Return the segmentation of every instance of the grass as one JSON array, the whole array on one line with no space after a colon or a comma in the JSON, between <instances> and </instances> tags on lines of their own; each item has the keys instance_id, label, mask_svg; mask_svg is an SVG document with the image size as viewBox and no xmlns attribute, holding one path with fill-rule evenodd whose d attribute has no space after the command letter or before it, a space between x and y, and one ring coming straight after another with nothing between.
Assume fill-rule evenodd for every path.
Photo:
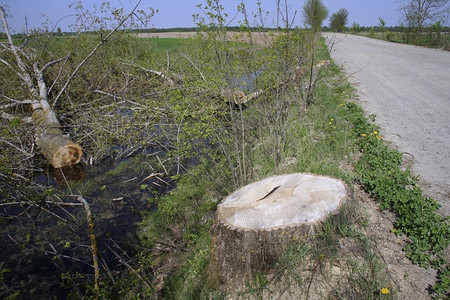
<instances>
[{"instance_id":1,"label":"grass","mask_svg":"<svg viewBox=\"0 0 450 300\"><path fill-rule=\"evenodd\" d=\"M412 242L406 250L411 260L423 264L432 264L441 271L441 279L435 287L436 295L443 295L448 288L448 264L440 258L439 252L448 244L448 223L437 215L435 202L423 197L417 185L408 172L400 170L401 156L387 147L379 136L379 129L368 119L357 105L348 101L352 97L353 89L343 78L338 67L333 64L324 69L324 78L315 89L313 105L303 110L296 105L288 106L283 132L279 161L273 160L274 139L270 128L260 124L261 113L266 107L277 103L251 103L243 113L246 122L258 125L249 133L248 158L252 181L271 175L298 172L307 172L336 177L345 181L353 190L355 182L359 183L378 200L382 209L393 209L397 216L396 233L409 235ZM177 187L170 193L148 200L155 211L145 213L136 235L136 257L132 268L112 280L116 284L107 284L109 279L103 278L103 297L187 299L223 299L228 295L223 289L207 286L207 270L216 207L219 201L234 188L230 178L233 171L224 156L212 149L198 150L192 146L190 152L209 152L206 159L193 154L196 164L183 174L174 175ZM336 299L371 299L387 297L381 292L387 289L393 297L396 292L390 284L383 266L375 252L373 243L364 232L368 221L356 199L346 204L338 215L330 217L303 242L294 242L269 271L255 276L243 290L234 295L238 298L270 298L287 295L306 297L327 295ZM160 39L123 39L122 43L131 44L122 51L139 62L152 62L162 69L186 48L199 49L202 42L195 40ZM159 165L149 158L137 157L119 163L117 167L83 186L75 184L72 189L81 193L105 193L110 200L114 195L107 190L109 185L122 186L109 180L123 180L151 171L146 165ZM220 126L211 111L193 110L187 115L188 107L198 100L185 101L192 96L187 89L171 92L178 95L167 100L187 107L173 108L172 113L182 112L179 119L200 120L197 128L186 122L186 143L190 141L190 134L205 143L205 136L197 137L214 121L213 126ZM297 104L298 93L292 88L285 91L282 100ZM330 59L323 44L320 59ZM188 68L193 69L188 60L180 59ZM205 80L194 83L206 85ZM211 77L216 70L211 70Z\"/></svg>"},{"instance_id":2,"label":"grass","mask_svg":"<svg viewBox=\"0 0 450 300\"><path fill-rule=\"evenodd\" d=\"M379 136L379 131L357 105L348 101L353 91L350 85L339 76L337 66L333 65L327 71L327 82L323 82L317 90L316 101L299 119L298 112L292 111L288 122L286 147L283 151L283 158L277 170L269 157L263 155L264 139L252 149L252 161L259 178L274 174L297 172L308 172L333 176L344 180L351 185L355 181L360 182L381 204L382 208L392 208L398 217L395 229L398 234L407 234L413 242L405 249L407 256L415 262L422 264L432 263L444 275L434 288L436 297L441 297L448 287L448 264L439 257L440 251L448 245L448 225L436 212L437 205L429 199L422 197L417 183L410 177L408 171L400 171L401 155L389 149ZM357 202L353 202L337 216L330 217L307 243L293 243L273 270L282 270L258 275L243 291L235 295L241 299L267 297L288 293L327 294L337 299L369 299L395 297L395 288L390 284L383 265L374 250L374 243L364 234L364 226L367 222ZM213 295L220 300L225 294L205 285L205 267L208 263L208 253L211 239L209 228L213 221L213 214L216 203L224 196L211 190L202 190L199 186L212 186L216 183L201 174L213 173L217 166L205 163L194 170L195 178L189 177L180 182L174 193L164 198L160 217L170 222L183 218L185 230L182 235L188 248L185 258L181 259L182 267L170 275L164 296L171 299L205 299ZM343 241L349 241L358 251L350 253L338 245ZM390 180L386 181L380 174L379 167L386 173L390 161L392 161ZM403 194L397 203L390 203L396 199L390 191ZM371 161L379 161L373 170L368 169ZM398 187L396 179L404 180ZM384 199L376 191L386 194ZM363 156L357 160L359 152ZM368 148L367 139L371 144Z\"/></svg>"},{"instance_id":3,"label":"grass","mask_svg":"<svg viewBox=\"0 0 450 300\"><path fill-rule=\"evenodd\" d=\"M393 296L395 293L387 278L383 265L373 251L373 244L363 231L364 221L363 212L359 210L357 202L349 202L339 215L331 217L305 242L293 243L270 272L258 274L244 289L233 295L239 299L276 297L285 294L309 296L313 295L328 294L338 299L346 299L350 296L360 299L373 299L373 295L380 294L381 288L388 288ZM152 291L148 296L158 294L165 299L223 299L226 295L225 291L207 285L207 269L212 236L210 230L214 222L214 214L217 203L225 196L224 191L229 190L231 183L226 181L226 173L220 163L202 159L188 174L178 176L177 189L157 200L158 210L146 216L140 227L139 234L145 248L152 248L169 239L185 251L166 252L163 259L154 253L141 257L143 264L152 266L155 277L167 275L163 290ZM342 179L352 186L355 176L352 170L352 164L358 149L349 117L353 112L349 111L346 100L352 95L352 87L340 77L338 66L332 65L326 70L327 80L322 82L316 91L314 104L300 116L297 109L292 109L287 121L286 146L282 151L283 155L277 169L272 159L264 154L270 140L267 132L254 147L250 155L256 179L279 173L308 172L332 176ZM343 240L350 240L359 250L351 255L339 246ZM248 107L246 113L252 115L252 107Z\"/></svg>"},{"instance_id":4,"label":"grass","mask_svg":"<svg viewBox=\"0 0 450 300\"><path fill-rule=\"evenodd\" d=\"M427 29L424 30L416 41L413 40L413 34L411 33L388 31L385 33L372 31L372 32L369 31L359 32L356 34L368 37L382 40L386 40L391 42L400 43L411 44L433 48L441 48L445 50L450 50L450 34L447 32L442 32L438 39L435 32L427 32Z\"/></svg>"}]
</instances>

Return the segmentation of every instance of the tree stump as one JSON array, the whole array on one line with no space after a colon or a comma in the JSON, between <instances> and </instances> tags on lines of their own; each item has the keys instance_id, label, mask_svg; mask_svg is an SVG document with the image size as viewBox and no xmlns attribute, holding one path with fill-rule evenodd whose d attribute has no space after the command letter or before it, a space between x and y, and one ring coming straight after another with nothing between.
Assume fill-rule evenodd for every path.
<instances>
[{"instance_id":1,"label":"tree stump","mask_svg":"<svg viewBox=\"0 0 450 300\"><path fill-rule=\"evenodd\" d=\"M243 285L252 275L265 270L273 264L288 244L293 241L305 239L312 226L318 224L331 214L337 213L342 203L346 201L349 196L347 185L340 180L328 177L302 173L275 176L247 185L225 198L218 207L208 271L210 284L216 287L226 283L228 287L236 288Z\"/></svg>"}]
</instances>

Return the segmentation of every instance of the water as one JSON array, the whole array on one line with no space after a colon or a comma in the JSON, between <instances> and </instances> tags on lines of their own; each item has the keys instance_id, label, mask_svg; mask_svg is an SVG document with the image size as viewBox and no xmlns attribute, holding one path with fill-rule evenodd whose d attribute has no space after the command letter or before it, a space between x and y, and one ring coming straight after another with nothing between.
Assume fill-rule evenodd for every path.
<instances>
[{"instance_id":1,"label":"water","mask_svg":"<svg viewBox=\"0 0 450 300\"><path fill-rule=\"evenodd\" d=\"M17 299L65 299L70 291L76 290L74 283L79 284L80 293L84 294L84 284L92 284L93 274L91 250L85 212L82 206L69 206L59 207L42 203L43 209L27 206L10 206L0 207L0 270L4 270L2 286L0 290L0 298L4 298L16 292L20 293ZM135 251L133 235L136 225L142 218L142 213L154 211L157 207L148 200L158 195L166 193L174 187L173 181L163 175L148 177L154 172L147 165L149 161L145 154L120 161L109 160L98 166L78 166L61 171L50 168L35 177L36 182L59 189L65 189L66 193L82 194L90 205L94 220L102 274L105 275L105 264L112 273L125 271L119 259L110 249L118 253L124 258L131 258ZM65 196L62 201L78 204L77 197ZM47 200L42 194L35 196L43 201ZM70 190L66 186L66 181L70 183Z\"/></svg>"},{"instance_id":2,"label":"water","mask_svg":"<svg viewBox=\"0 0 450 300\"><path fill-rule=\"evenodd\" d=\"M240 90L246 93L250 93L256 91L256 81L259 76L263 73L263 70L260 70L253 72L234 79L232 82L232 87L235 87Z\"/></svg>"}]
</instances>

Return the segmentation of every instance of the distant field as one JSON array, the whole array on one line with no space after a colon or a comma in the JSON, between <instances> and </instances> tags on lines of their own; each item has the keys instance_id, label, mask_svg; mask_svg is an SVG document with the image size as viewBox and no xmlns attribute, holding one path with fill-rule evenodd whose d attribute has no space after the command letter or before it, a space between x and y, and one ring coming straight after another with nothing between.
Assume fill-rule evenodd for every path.
<instances>
[{"instance_id":1,"label":"distant field","mask_svg":"<svg viewBox=\"0 0 450 300\"><path fill-rule=\"evenodd\" d=\"M164 32L162 33L138 33L137 36L141 38L195 38L198 33L196 32ZM264 45L270 42L273 34L277 33L269 33L265 32L261 33L257 32L252 32L251 35L252 41L255 43ZM231 39L240 34L236 32L227 32L227 36ZM249 41L250 39L247 33L237 39L240 40Z\"/></svg>"}]
</instances>

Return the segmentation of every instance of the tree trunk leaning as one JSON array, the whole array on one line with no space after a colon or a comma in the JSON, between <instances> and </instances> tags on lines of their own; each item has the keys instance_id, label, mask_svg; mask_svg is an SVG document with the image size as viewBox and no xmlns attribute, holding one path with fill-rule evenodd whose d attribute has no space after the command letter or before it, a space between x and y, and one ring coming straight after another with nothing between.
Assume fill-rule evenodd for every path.
<instances>
[{"instance_id":1,"label":"tree trunk leaning","mask_svg":"<svg viewBox=\"0 0 450 300\"><path fill-rule=\"evenodd\" d=\"M328 215L338 213L340 206L351 196L346 185L340 180L329 177L300 173L286 175L274 176L245 186L227 197L218 207L208 271L210 284L215 287L226 284L228 288L239 288L256 273L267 270L279 257L286 246L291 242L304 240L314 225L319 225Z\"/></svg>"},{"instance_id":2,"label":"tree trunk leaning","mask_svg":"<svg viewBox=\"0 0 450 300\"><path fill-rule=\"evenodd\" d=\"M77 165L80 161L82 156L82 148L65 136L60 128L60 124L48 101L48 93L47 86L45 81L44 72L47 68L62 61L64 59L59 59L49 62L40 68L38 62L32 62L31 57L25 52L24 47L17 47L13 42L12 36L9 29L4 8L0 5L0 15L7 38L8 42L1 45L4 50L10 52L15 58L16 66L0 58L0 62L15 72L27 88L32 100L30 102L33 110L32 119L36 129L36 145L40 148L42 153L49 161L54 168ZM24 101L15 101L19 103Z\"/></svg>"}]
</instances>

